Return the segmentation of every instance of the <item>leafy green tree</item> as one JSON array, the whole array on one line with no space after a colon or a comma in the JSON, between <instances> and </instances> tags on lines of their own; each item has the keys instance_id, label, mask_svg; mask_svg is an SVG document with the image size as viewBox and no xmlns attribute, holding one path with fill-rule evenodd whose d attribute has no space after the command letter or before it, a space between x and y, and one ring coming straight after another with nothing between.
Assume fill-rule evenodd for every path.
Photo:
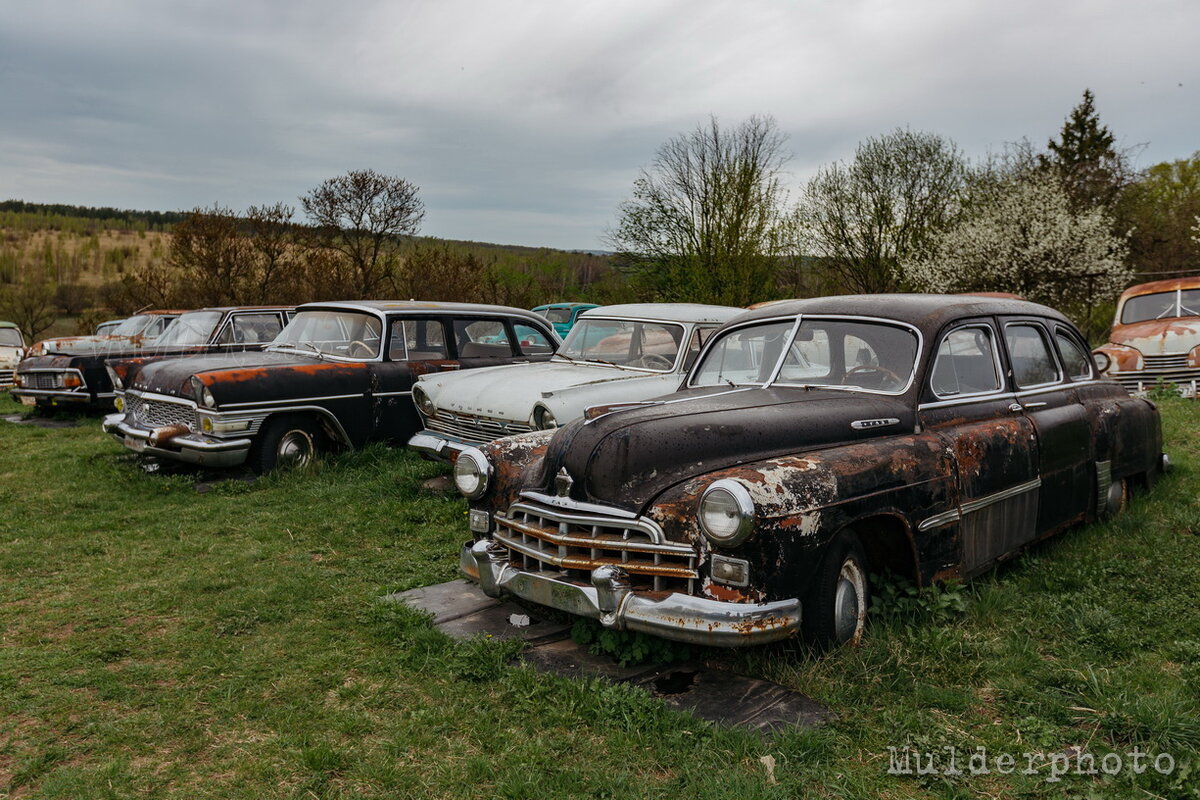
<instances>
[{"instance_id":1,"label":"leafy green tree","mask_svg":"<svg viewBox=\"0 0 1200 800\"><path fill-rule=\"evenodd\" d=\"M652 163L635 181L631 198L620 206L618 226L607 237L616 254L617 263L631 276L643 298L667 301L686 301L744 305L773 297L776 260L795 248L795 231L779 176L788 157L784 150L785 138L772 118L754 116L732 129L723 128L715 116L689 133L674 137L660 147Z\"/></svg>"},{"instance_id":2,"label":"leafy green tree","mask_svg":"<svg viewBox=\"0 0 1200 800\"><path fill-rule=\"evenodd\" d=\"M1047 145L1049 152L1038 157L1041 167L1051 170L1057 175L1075 207L1111 207L1122 190L1132 179L1125 154L1114 149L1115 139L1109 128L1101 124L1093 93L1085 88L1081 102L1071 111L1064 124L1058 140L1050 139Z\"/></svg>"},{"instance_id":3,"label":"leafy green tree","mask_svg":"<svg viewBox=\"0 0 1200 800\"><path fill-rule=\"evenodd\" d=\"M1200 269L1200 244L1193 239L1192 230L1200 213L1200 151L1190 158L1160 163L1149 168L1123 192L1116 206L1119 226L1130 231L1130 263L1139 272L1156 273L1155 277L1165 277L1167 273Z\"/></svg>"},{"instance_id":4,"label":"leafy green tree","mask_svg":"<svg viewBox=\"0 0 1200 800\"><path fill-rule=\"evenodd\" d=\"M808 254L817 257L826 268L838 276L845 290L867 293L896 291L904 285L900 264L923 249L937 233L949 227L956 218L967 175L967 162L953 143L936 134L899 129L889 134L861 142L851 163L839 162L821 169L808 183L798 212Z\"/></svg>"}]
</instances>

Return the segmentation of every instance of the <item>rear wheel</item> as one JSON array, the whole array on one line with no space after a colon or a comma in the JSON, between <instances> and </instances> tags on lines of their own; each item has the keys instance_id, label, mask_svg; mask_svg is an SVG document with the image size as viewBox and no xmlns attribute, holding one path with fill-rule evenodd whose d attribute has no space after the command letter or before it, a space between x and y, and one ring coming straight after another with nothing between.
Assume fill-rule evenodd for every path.
<instances>
[{"instance_id":1,"label":"rear wheel","mask_svg":"<svg viewBox=\"0 0 1200 800\"><path fill-rule=\"evenodd\" d=\"M1112 518L1117 516L1126 510L1130 495L1130 480L1126 478L1112 480L1107 492L1103 517Z\"/></svg>"},{"instance_id":2,"label":"rear wheel","mask_svg":"<svg viewBox=\"0 0 1200 800\"><path fill-rule=\"evenodd\" d=\"M866 613L870 600L870 586L863 547L853 531L845 529L831 541L806 596L802 612L802 627L805 637L811 642L822 647L859 643L865 629Z\"/></svg>"},{"instance_id":3,"label":"rear wheel","mask_svg":"<svg viewBox=\"0 0 1200 800\"><path fill-rule=\"evenodd\" d=\"M310 464L326 449L323 435L316 423L309 417L297 415L270 418L263 427L251 450L248 461L252 468L261 475L277 469L290 470L304 467Z\"/></svg>"}]
</instances>

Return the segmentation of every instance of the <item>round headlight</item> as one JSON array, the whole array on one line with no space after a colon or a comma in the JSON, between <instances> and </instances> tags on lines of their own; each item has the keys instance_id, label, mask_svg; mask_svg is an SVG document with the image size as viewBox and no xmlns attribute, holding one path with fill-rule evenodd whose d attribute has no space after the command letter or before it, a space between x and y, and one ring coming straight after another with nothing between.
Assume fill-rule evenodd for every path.
<instances>
[{"instance_id":1,"label":"round headlight","mask_svg":"<svg viewBox=\"0 0 1200 800\"><path fill-rule=\"evenodd\" d=\"M699 523L702 531L713 543L723 547L731 547L741 544L754 532L754 504L747 489L739 482L726 478L712 483L702 495L699 506Z\"/></svg>"},{"instance_id":2,"label":"round headlight","mask_svg":"<svg viewBox=\"0 0 1200 800\"><path fill-rule=\"evenodd\" d=\"M119 391L123 390L123 383L120 376L113 367L106 365L105 368L109 376L111 382L114 388Z\"/></svg>"},{"instance_id":3,"label":"round headlight","mask_svg":"<svg viewBox=\"0 0 1200 800\"><path fill-rule=\"evenodd\" d=\"M433 417L436 412L436 408L434 404L423 389L418 386L413 388L413 399L420 412L427 417Z\"/></svg>"},{"instance_id":4,"label":"round headlight","mask_svg":"<svg viewBox=\"0 0 1200 800\"><path fill-rule=\"evenodd\" d=\"M117 412L124 412L125 406L124 399L119 396L114 398L114 406Z\"/></svg>"},{"instance_id":5,"label":"round headlight","mask_svg":"<svg viewBox=\"0 0 1200 800\"><path fill-rule=\"evenodd\" d=\"M205 387L202 394L203 405L210 408L215 408L216 405L215 400L209 388Z\"/></svg>"},{"instance_id":6,"label":"round headlight","mask_svg":"<svg viewBox=\"0 0 1200 800\"><path fill-rule=\"evenodd\" d=\"M453 470L455 485L462 494L470 499L476 499L482 496L487 490L491 473L491 466L484 454L476 448L466 448L459 454Z\"/></svg>"},{"instance_id":7,"label":"round headlight","mask_svg":"<svg viewBox=\"0 0 1200 800\"><path fill-rule=\"evenodd\" d=\"M533 427L537 430L549 430L557 428L558 424L554 415L549 409L539 405L534 411Z\"/></svg>"}]
</instances>

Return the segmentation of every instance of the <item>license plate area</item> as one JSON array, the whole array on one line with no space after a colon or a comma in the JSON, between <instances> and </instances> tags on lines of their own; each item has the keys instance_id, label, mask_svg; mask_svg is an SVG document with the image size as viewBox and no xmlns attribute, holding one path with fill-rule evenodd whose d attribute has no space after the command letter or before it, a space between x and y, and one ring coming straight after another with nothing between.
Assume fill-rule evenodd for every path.
<instances>
[{"instance_id":1,"label":"license plate area","mask_svg":"<svg viewBox=\"0 0 1200 800\"><path fill-rule=\"evenodd\" d=\"M146 448L146 442L145 440L128 436L124 436L124 446L136 452L144 452Z\"/></svg>"}]
</instances>

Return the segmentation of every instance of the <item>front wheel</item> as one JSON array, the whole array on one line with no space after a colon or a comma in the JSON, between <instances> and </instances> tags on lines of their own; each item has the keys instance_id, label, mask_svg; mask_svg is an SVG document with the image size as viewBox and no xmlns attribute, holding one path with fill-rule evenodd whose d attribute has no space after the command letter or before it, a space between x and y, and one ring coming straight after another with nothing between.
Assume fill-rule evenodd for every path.
<instances>
[{"instance_id":1,"label":"front wheel","mask_svg":"<svg viewBox=\"0 0 1200 800\"><path fill-rule=\"evenodd\" d=\"M300 416L285 416L268 419L251 450L248 460L251 467L256 473L264 474L277 469L288 470L302 468L312 463L325 448L322 434L311 418Z\"/></svg>"},{"instance_id":2,"label":"front wheel","mask_svg":"<svg viewBox=\"0 0 1200 800\"><path fill-rule=\"evenodd\" d=\"M819 646L826 647L860 643L865 629L866 613L870 598L870 587L863 548L853 531L845 530L838 534L830 543L809 589L802 611L802 629L806 639Z\"/></svg>"}]
</instances>

